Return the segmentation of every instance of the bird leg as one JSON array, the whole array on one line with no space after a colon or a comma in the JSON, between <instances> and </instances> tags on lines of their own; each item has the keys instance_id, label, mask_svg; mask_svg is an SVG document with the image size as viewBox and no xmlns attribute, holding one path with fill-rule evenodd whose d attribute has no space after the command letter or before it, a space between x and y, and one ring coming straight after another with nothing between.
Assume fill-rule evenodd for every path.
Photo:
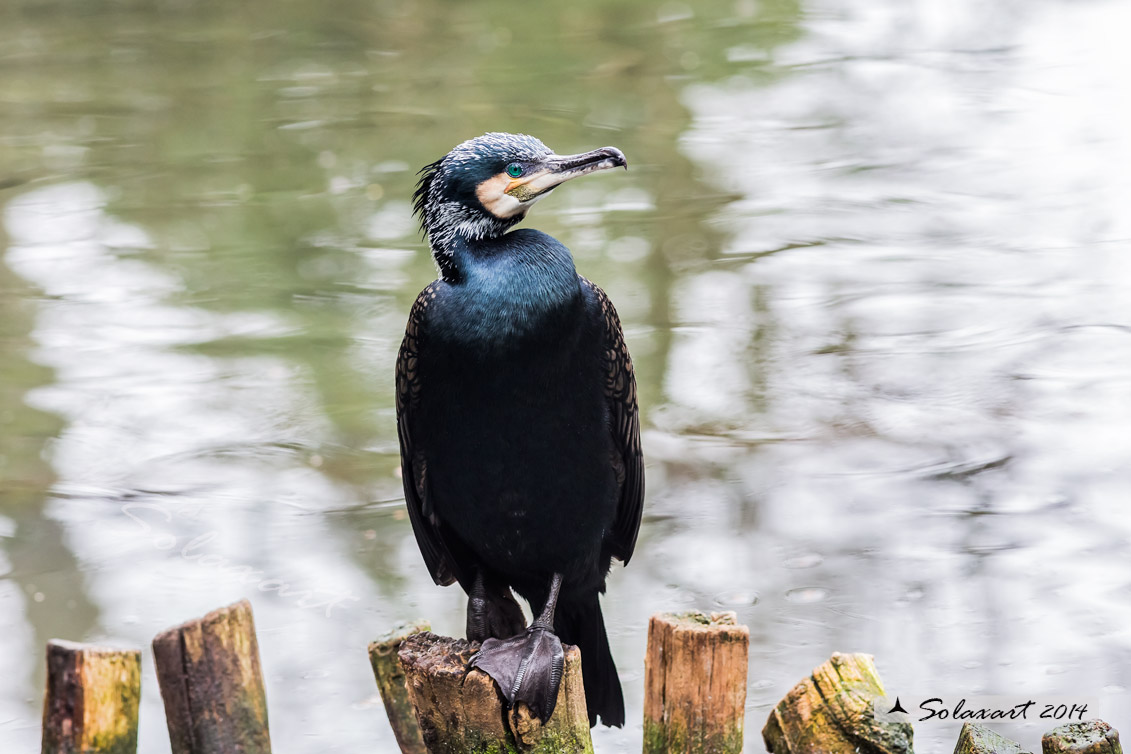
<instances>
[{"instance_id":1,"label":"bird leg","mask_svg":"<svg viewBox=\"0 0 1131 754\"><path fill-rule=\"evenodd\" d=\"M545 606L539 616L524 633L505 640L487 639L470 661L469 667L479 669L491 676L512 708L519 702L524 702L543 724L550 718L555 707L564 667L564 651L560 641L553 631L554 616L562 579L561 574L554 574Z\"/></svg>"},{"instance_id":2,"label":"bird leg","mask_svg":"<svg viewBox=\"0 0 1131 754\"><path fill-rule=\"evenodd\" d=\"M469 641L483 641L490 638L504 639L522 633L526 626L522 611L508 587L493 580L488 581L484 576L482 571L478 571L469 595L466 624L466 635Z\"/></svg>"}]
</instances>

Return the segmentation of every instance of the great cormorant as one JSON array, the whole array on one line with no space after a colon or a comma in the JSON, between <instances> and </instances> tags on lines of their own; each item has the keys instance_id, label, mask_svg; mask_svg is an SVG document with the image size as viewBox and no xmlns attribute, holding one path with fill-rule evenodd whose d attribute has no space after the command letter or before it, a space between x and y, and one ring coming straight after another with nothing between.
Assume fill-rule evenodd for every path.
<instances>
[{"instance_id":1,"label":"great cormorant","mask_svg":"<svg viewBox=\"0 0 1131 754\"><path fill-rule=\"evenodd\" d=\"M603 290L577 274L570 250L549 235L529 228L507 232L535 203L565 181L595 171L628 166L623 153L611 146L572 156L558 156L532 136L492 133L464 142L422 170L414 204L441 275L415 299L396 367L397 412L404 491L415 538L434 581L445 586L457 580L468 595L467 637L483 643L471 664L491 674L511 705L523 701L545 721L553 711L562 670L562 641L579 646L590 724L623 725L625 707L599 604L612 557L627 563L633 552L641 517L644 483L634 374L617 313ZM537 618L528 629L511 588L528 601Z\"/></svg>"}]
</instances>

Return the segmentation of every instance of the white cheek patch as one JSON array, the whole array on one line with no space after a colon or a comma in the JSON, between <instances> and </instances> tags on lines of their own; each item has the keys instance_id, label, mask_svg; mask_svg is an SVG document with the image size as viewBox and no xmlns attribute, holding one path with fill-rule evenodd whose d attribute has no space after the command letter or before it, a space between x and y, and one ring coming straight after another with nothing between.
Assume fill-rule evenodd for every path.
<instances>
[{"instance_id":1,"label":"white cheek patch","mask_svg":"<svg viewBox=\"0 0 1131 754\"><path fill-rule=\"evenodd\" d=\"M510 219L524 213L545 194L541 193L530 196L535 191L544 191L546 187L539 183L546 177L540 176L534 180L517 188L526 190L515 191L513 195L505 192L513 180L503 172L480 184L476 192L479 202L494 216L501 219ZM529 197L524 200L519 197Z\"/></svg>"},{"instance_id":2,"label":"white cheek patch","mask_svg":"<svg viewBox=\"0 0 1131 754\"><path fill-rule=\"evenodd\" d=\"M510 178L505 174L501 173L481 183L476 190L477 197L485 209L498 218L503 219L510 219L524 210L523 204L516 198L505 193L505 189L510 184Z\"/></svg>"},{"instance_id":3,"label":"white cheek patch","mask_svg":"<svg viewBox=\"0 0 1131 754\"><path fill-rule=\"evenodd\" d=\"M492 203L485 203L485 207L494 215L502 219L508 219L525 210L529 203L523 203L518 199L505 193L501 193Z\"/></svg>"}]
</instances>

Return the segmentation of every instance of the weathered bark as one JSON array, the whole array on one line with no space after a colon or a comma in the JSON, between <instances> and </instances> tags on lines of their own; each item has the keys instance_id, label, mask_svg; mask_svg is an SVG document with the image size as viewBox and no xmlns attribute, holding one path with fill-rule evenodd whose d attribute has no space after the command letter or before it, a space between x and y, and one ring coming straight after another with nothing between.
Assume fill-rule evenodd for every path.
<instances>
[{"instance_id":1,"label":"weathered bark","mask_svg":"<svg viewBox=\"0 0 1131 754\"><path fill-rule=\"evenodd\" d=\"M42 754L135 754L137 746L138 716L140 693L140 651L113 649L59 640L50 640L46 648L47 678L42 730Z\"/></svg>"},{"instance_id":2,"label":"weathered bark","mask_svg":"<svg viewBox=\"0 0 1131 754\"><path fill-rule=\"evenodd\" d=\"M399 626L368 646L371 664L389 721L399 746L403 754L425 754L426 750L405 682L405 674L398 656L398 651L402 642L410 636L430 630L430 625L426 620Z\"/></svg>"},{"instance_id":3,"label":"weathered bark","mask_svg":"<svg viewBox=\"0 0 1131 754\"><path fill-rule=\"evenodd\" d=\"M565 645L565 665L556 708L545 726L523 705L508 711L492 679L481 671L467 669L468 662L477 647L464 640L437 636L431 633L419 633L402 641L399 657L404 670L410 699L415 708L423 740L429 754L593 754L581 672L580 652L576 647Z\"/></svg>"},{"instance_id":4,"label":"weathered bark","mask_svg":"<svg viewBox=\"0 0 1131 754\"><path fill-rule=\"evenodd\" d=\"M870 655L834 653L831 658L813 671L812 675L793 688L775 707L762 731L767 750L773 754L911 754L913 733L910 723L879 723L873 717L873 699L884 694L883 687Z\"/></svg>"},{"instance_id":5,"label":"weathered bark","mask_svg":"<svg viewBox=\"0 0 1131 754\"><path fill-rule=\"evenodd\" d=\"M677 614L656 614L650 619L645 669L644 754L738 754L742 751L745 706L749 633L747 627L737 624L734 612L707 614L694 612Z\"/></svg>"},{"instance_id":6,"label":"weathered bark","mask_svg":"<svg viewBox=\"0 0 1131 754\"><path fill-rule=\"evenodd\" d=\"M962 727L958 741L954 750L954 754L1033 754L1022 749L1020 744L1005 738L986 727L982 725L967 722Z\"/></svg>"},{"instance_id":7,"label":"weathered bark","mask_svg":"<svg viewBox=\"0 0 1131 754\"><path fill-rule=\"evenodd\" d=\"M153 641L156 669L164 705L173 754L270 754L270 744L265 696L251 606L247 599L160 633Z\"/></svg>"},{"instance_id":8,"label":"weathered bark","mask_svg":"<svg viewBox=\"0 0 1131 754\"><path fill-rule=\"evenodd\" d=\"M1096 719L1087 721L1070 723L1056 728L1045 734L1042 739L1043 754L1123 754L1117 731L1104 721Z\"/></svg>"}]
</instances>

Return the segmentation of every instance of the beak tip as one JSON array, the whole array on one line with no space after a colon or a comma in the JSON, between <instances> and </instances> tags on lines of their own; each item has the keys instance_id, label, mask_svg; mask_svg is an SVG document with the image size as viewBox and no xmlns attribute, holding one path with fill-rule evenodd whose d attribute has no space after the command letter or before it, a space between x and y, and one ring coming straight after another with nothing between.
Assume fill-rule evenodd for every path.
<instances>
[{"instance_id":1,"label":"beak tip","mask_svg":"<svg viewBox=\"0 0 1131 754\"><path fill-rule=\"evenodd\" d=\"M627 171L628 165L627 160L622 151L615 147L604 147L608 152L613 162L614 166L619 166L625 168Z\"/></svg>"}]
</instances>

